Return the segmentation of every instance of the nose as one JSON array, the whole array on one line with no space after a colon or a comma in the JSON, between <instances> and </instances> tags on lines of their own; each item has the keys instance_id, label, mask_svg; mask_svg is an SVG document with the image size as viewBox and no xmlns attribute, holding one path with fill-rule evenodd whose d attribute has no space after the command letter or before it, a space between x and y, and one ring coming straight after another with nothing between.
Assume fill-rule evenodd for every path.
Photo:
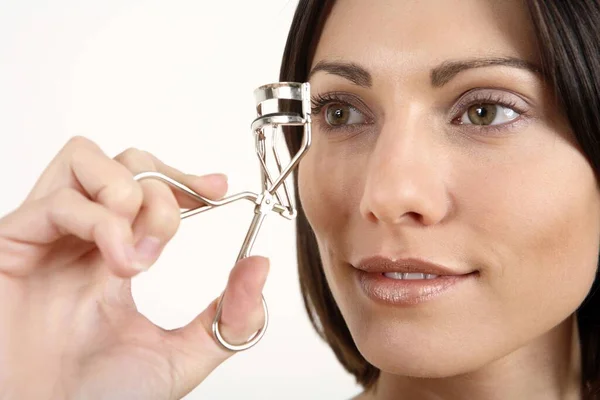
<instances>
[{"instance_id":1,"label":"nose","mask_svg":"<svg viewBox=\"0 0 600 400\"><path fill-rule=\"evenodd\" d=\"M450 210L450 199L444 177L447 171L443 148L429 127L424 129L415 111L411 117L408 112L392 121L388 121L381 129L373 149L369 157L363 193L360 203L360 214L369 221L386 224L398 224L410 221L425 225L434 225L444 220Z\"/></svg>"}]
</instances>

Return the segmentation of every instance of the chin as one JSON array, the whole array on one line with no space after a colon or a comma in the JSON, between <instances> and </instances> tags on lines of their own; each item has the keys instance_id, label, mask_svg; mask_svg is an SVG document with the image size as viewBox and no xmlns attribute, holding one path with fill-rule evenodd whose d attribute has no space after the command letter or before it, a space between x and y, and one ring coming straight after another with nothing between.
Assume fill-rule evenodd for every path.
<instances>
[{"instance_id":1,"label":"chin","mask_svg":"<svg viewBox=\"0 0 600 400\"><path fill-rule=\"evenodd\" d=\"M413 354L407 351L389 351L389 349L383 348L376 350L370 348L365 350L358 349L368 362L380 370L384 372L400 376L404 376L418 378L445 378L469 373L477 370L485 365L485 363L478 362L463 354L459 354L454 351L443 353L422 352L418 354Z\"/></svg>"},{"instance_id":2,"label":"chin","mask_svg":"<svg viewBox=\"0 0 600 400\"><path fill-rule=\"evenodd\" d=\"M371 329L363 334L353 335L355 343L362 356L372 365L384 372L396 375L420 378L442 378L466 374L477 370L503 356L505 353L491 343L467 343L441 331L425 334L410 334L407 329L400 329L396 328L381 329L378 333Z\"/></svg>"}]
</instances>

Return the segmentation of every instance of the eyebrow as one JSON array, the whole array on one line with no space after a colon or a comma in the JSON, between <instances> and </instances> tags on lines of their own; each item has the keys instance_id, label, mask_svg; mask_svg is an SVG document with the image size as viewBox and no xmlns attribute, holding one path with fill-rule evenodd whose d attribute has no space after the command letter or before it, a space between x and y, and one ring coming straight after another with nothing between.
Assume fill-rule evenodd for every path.
<instances>
[{"instance_id":1,"label":"eyebrow","mask_svg":"<svg viewBox=\"0 0 600 400\"><path fill-rule=\"evenodd\" d=\"M372 76L366 69L355 63L341 62L333 62L321 60L316 65L310 72L307 80L318 71L323 71L332 74L340 76L359 86L370 88L372 85Z\"/></svg>"},{"instance_id":2,"label":"eyebrow","mask_svg":"<svg viewBox=\"0 0 600 400\"><path fill-rule=\"evenodd\" d=\"M505 66L527 70L534 73L539 74L541 69L534 64L519 58L511 57L499 57L495 58L484 58L467 60L453 61L448 61L433 69L430 75L432 87L440 87L446 84L458 74L463 71L469 69L486 67L491 66Z\"/></svg>"},{"instance_id":3,"label":"eyebrow","mask_svg":"<svg viewBox=\"0 0 600 400\"><path fill-rule=\"evenodd\" d=\"M431 71L430 75L431 85L436 88L441 87L446 84L462 71L470 69L492 66L505 66L527 70L537 74L542 70L534 64L525 60L513 57L497 57L495 58L482 58L466 60L451 61L447 61L436 67ZM336 62L321 60L316 65L310 72L308 78L309 80L317 71L322 71L342 77L359 86L370 88L372 87L372 75L363 67L355 63L349 62Z\"/></svg>"}]
</instances>

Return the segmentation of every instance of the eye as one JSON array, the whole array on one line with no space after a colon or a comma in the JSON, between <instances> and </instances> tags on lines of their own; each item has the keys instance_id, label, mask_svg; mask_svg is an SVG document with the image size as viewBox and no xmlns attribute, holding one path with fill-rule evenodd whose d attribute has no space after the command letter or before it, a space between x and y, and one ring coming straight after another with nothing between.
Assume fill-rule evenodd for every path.
<instances>
[{"instance_id":1,"label":"eye","mask_svg":"<svg viewBox=\"0 0 600 400\"><path fill-rule=\"evenodd\" d=\"M332 104L326 107L325 113L325 117L326 121L329 125L334 127L338 127L346 125L361 124L365 123L365 118L363 114L355 108L350 105L346 104L341 104Z\"/></svg>"},{"instance_id":2,"label":"eye","mask_svg":"<svg viewBox=\"0 0 600 400\"><path fill-rule=\"evenodd\" d=\"M321 94L314 94L311 98L312 112L319 124L319 127L324 131L345 133L361 131L364 131L365 127L373 123L374 117L369 108L357 95L346 92L330 92Z\"/></svg>"},{"instance_id":3,"label":"eye","mask_svg":"<svg viewBox=\"0 0 600 400\"><path fill-rule=\"evenodd\" d=\"M512 121L520 116L518 112L511 108L498 104L488 103L490 104L478 104L470 106L462 115L459 121L461 124L476 125L500 125Z\"/></svg>"}]
</instances>

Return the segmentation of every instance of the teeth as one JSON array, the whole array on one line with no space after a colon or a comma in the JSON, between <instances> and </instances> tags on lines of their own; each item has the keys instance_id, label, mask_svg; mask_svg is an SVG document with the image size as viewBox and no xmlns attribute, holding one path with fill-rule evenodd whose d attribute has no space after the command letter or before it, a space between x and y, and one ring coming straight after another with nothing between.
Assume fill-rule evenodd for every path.
<instances>
[{"instance_id":1,"label":"teeth","mask_svg":"<svg viewBox=\"0 0 600 400\"><path fill-rule=\"evenodd\" d=\"M437 275L432 274L414 273L404 273L394 272L390 272L388 273L384 273L384 277L385 276L392 279L402 280L400 279L409 280L435 279L439 276Z\"/></svg>"},{"instance_id":2,"label":"teeth","mask_svg":"<svg viewBox=\"0 0 600 400\"><path fill-rule=\"evenodd\" d=\"M403 279L409 280L420 279L425 279L425 274L419 273L403 273L402 278Z\"/></svg>"},{"instance_id":3,"label":"teeth","mask_svg":"<svg viewBox=\"0 0 600 400\"><path fill-rule=\"evenodd\" d=\"M385 276L392 279L401 279L403 278L403 274L401 273L395 272L392 272L388 273L384 273L384 277Z\"/></svg>"}]
</instances>

